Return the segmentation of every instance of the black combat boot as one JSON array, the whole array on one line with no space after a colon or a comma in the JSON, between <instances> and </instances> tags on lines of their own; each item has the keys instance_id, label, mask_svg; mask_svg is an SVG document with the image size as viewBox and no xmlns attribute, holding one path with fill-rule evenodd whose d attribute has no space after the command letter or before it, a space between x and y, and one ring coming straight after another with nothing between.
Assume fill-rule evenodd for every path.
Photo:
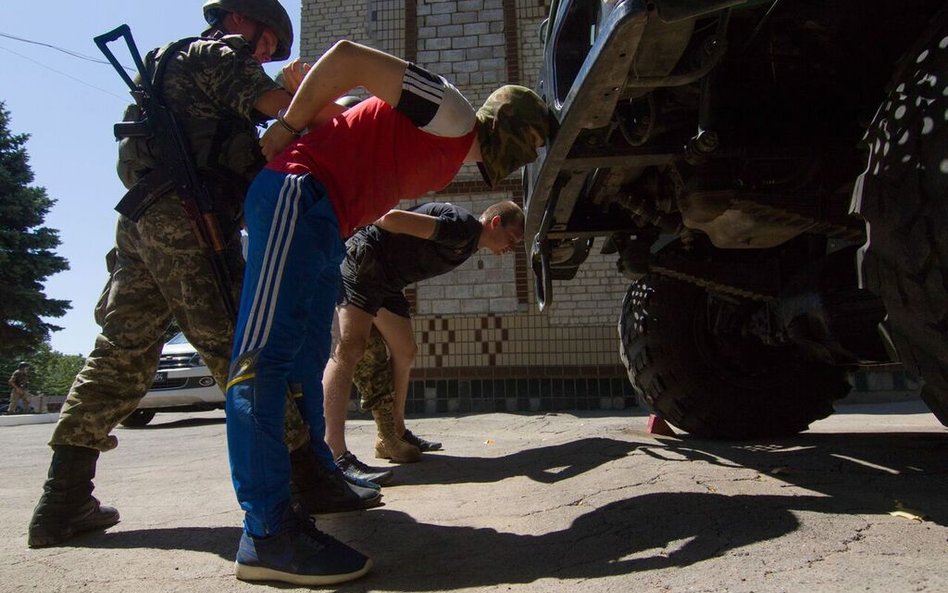
<instances>
[{"instance_id":1,"label":"black combat boot","mask_svg":"<svg viewBox=\"0 0 948 593\"><path fill-rule=\"evenodd\" d=\"M59 545L82 532L108 528L119 522L119 512L114 508L100 505L99 501L92 495L96 463L100 451L94 449L75 446L55 445L47 479L44 485L44 491L29 524L28 546L32 548L46 547Z\"/></svg>"},{"instance_id":2,"label":"black combat boot","mask_svg":"<svg viewBox=\"0 0 948 593\"><path fill-rule=\"evenodd\" d=\"M349 483L338 468L333 471L325 467L317 458L311 446L308 444L290 453L292 469L291 490L293 501L306 515L323 515L356 511L380 506L382 494L377 490L363 487Z\"/></svg>"}]
</instances>

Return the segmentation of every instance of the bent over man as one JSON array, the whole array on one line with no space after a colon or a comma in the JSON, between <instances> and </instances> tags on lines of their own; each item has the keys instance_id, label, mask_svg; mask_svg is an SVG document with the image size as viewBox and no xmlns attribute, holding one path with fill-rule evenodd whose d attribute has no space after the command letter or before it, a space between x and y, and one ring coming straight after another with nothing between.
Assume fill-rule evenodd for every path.
<instances>
[{"instance_id":1,"label":"bent over man","mask_svg":"<svg viewBox=\"0 0 948 593\"><path fill-rule=\"evenodd\" d=\"M524 237L524 215L522 209L511 200L491 204L479 217L454 204L434 202L420 205L406 211L392 210L373 224L361 229L347 241L347 255L342 267L343 291L338 311L340 336L324 377L326 429L326 440L343 471L361 476L361 463L347 448L344 431L348 399L358 361L364 357L372 326L378 329L391 354L391 386L385 395L367 392L385 388L384 382L359 386L364 399L373 400L371 409L377 425L375 456L401 463L417 461L423 451L439 450L441 445L421 438L406 429L404 416L411 368L417 348L404 289L410 284L446 273L461 265L480 249L487 249L498 256L507 253ZM381 358L375 344L371 357L375 362Z\"/></svg>"},{"instance_id":2,"label":"bent over man","mask_svg":"<svg viewBox=\"0 0 948 593\"><path fill-rule=\"evenodd\" d=\"M283 395L288 376L296 376L302 383L301 409L310 426L323 415L321 376L330 354L332 317L341 283L340 264L346 251L343 241L354 229L375 221L401 200L414 198L448 185L464 162L480 162L491 184L536 158L536 148L545 142L549 128L549 109L535 93L523 87L509 86L497 90L477 114L456 88L441 77L393 56L343 40L321 57L307 74L289 107L263 137L264 155L275 157L253 182L246 203L249 250L227 394L227 430L233 482L245 519L236 562L238 579L275 580L298 584L332 584L357 578L370 570L370 559L323 533L291 511L288 487L289 458L279 436L284 414ZM375 95L319 127L314 119L329 102L360 85ZM516 112L516 121L500 126ZM324 436L312 431L312 440Z\"/></svg>"}]
</instances>

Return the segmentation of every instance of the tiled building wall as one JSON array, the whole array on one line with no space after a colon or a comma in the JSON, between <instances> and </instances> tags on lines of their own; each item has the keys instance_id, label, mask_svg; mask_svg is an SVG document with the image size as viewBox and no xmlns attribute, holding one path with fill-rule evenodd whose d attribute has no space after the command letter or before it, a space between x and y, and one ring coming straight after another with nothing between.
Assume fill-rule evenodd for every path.
<instances>
[{"instance_id":1,"label":"tiled building wall","mask_svg":"<svg viewBox=\"0 0 948 593\"><path fill-rule=\"evenodd\" d=\"M364 1L353 2L305 0L301 3L300 51L302 60L313 62L337 40L342 39L373 45L367 25L368 21L368 3Z\"/></svg>"},{"instance_id":2,"label":"tiled building wall","mask_svg":"<svg viewBox=\"0 0 948 593\"><path fill-rule=\"evenodd\" d=\"M598 255L599 240L574 280L554 283L555 305L543 314L535 306L533 278L524 249L498 257L482 251L451 273L413 285L407 292L414 309L413 322L419 347L409 399L409 413L578 409L621 409L634 404L634 397L618 355L616 323L627 283L615 270L613 256ZM346 38L400 55L450 79L476 107L498 86L511 82L536 88L543 53L538 30L548 8L542 0L318 0L304 0L302 10L302 56L313 61L338 39ZM402 208L430 199L452 202L477 213L494 201L510 199L523 203L518 175L513 175L496 191L487 191L475 166L465 165L453 184L440 193L401 204Z\"/></svg>"}]
</instances>

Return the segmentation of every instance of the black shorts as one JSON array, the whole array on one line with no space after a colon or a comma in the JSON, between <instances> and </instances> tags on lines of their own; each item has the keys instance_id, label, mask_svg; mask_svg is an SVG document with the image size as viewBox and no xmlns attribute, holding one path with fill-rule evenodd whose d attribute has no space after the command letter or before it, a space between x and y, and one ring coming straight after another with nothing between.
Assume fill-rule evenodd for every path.
<instances>
[{"instance_id":1,"label":"black shorts","mask_svg":"<svg viewBox=\"0 0 948 593\"><path fill-rule=\"evenodd\" d=\"M401 287L393 286L378 258L375 248L363 241L351 240L347 244L347 253L341 267L343 284L339 299L339 305L352 305L374 316L381 307L393 313L405 318L410 318L410 306Z\"/></svg>"}]
</instances>

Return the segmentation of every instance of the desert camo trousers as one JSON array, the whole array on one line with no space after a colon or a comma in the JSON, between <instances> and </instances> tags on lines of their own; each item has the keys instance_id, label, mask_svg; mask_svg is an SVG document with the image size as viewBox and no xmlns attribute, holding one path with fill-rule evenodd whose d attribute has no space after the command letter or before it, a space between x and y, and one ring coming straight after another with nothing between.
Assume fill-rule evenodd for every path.
<instances>
[{"instance_id":1,"label":"desert camo trousers","mask_svg":"<svg viewBox=\"0 0 948 593\"><path fill-rule=\"evenodd\" d=\"M16 412L19 402L22 401L24 405L24 411L28 413L30 410L30 400L31 394L24 389L11 389L9 403L7 410L8 415Z\"/></svg>"},{"instance_id":2,"label":"desert camo trousers","mask_svg":"<svg viewBox=\"0 0 948 593\"><path fill-rule=\"evenodd\" d=\"M373 326L363 355L356 367L353 376L353 383L359 392L361 408L366 411L370 411L379 405L384 398L394 397L394 387L390 357L386 344L378 330Z\"/></svg>"},{"instance_id":3,"label":"desert camo trousers","mask_svg":"<svg viewBox=\"0 0 948 593\"><path fill-rule=\"evenodd\" d=\"M164 334L173 317L203 359L220 387L226 386L235 321L227 314L209 256L197 241L188 216L176 194L168 194L157 200L136 224L123 216L119 217L116 233L116 246L106 258L110 276L95 309L95 318L101 329L93 349L71 387L49 444L83 446L105 452L116 447L119 441L111 433L118 423L137 408L156 372ZM222 215L223 236L229 238L226 263L230 272L232 301L238 303L244 269L237 224L228 224ZM284 441L292 451L309 441L308 431L295 404L287 406Z\"/></svg>"}]
</instances>

